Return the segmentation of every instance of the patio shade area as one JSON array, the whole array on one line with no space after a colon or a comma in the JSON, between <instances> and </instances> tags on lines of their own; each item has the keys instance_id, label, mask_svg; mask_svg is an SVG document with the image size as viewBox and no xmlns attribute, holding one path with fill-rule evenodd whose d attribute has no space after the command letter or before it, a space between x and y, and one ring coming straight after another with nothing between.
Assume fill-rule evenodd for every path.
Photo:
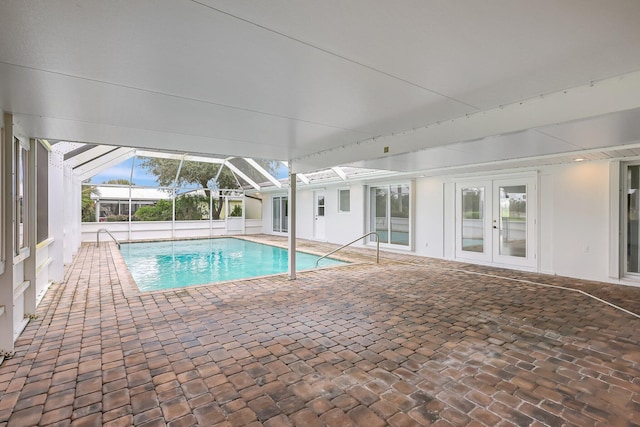
<instances>
[{"instance_id":1,"label":"patio shade area","mask_svg":"<svg viewBox=\"0 0 640 427\"><path fill-rule=\"evenodd\" d=\"M0 366L0 426L52 425L171 426L211 425L294 426L527 425L640 425L640 336L640 289L389 253L376 266L371 249L348 249L343 255L356 263L350 266L299 273L297 281L278 276L141 294L130 289L114 244L83 245L66 272L64 282L54 284L16 344L16 354ZM337 246L300 240L297 249L329 250ZM255 236L256 240L286 245L286 238ZM613 303L621 309L567 287L577 289Z\"/></svg>"}]
</instances>

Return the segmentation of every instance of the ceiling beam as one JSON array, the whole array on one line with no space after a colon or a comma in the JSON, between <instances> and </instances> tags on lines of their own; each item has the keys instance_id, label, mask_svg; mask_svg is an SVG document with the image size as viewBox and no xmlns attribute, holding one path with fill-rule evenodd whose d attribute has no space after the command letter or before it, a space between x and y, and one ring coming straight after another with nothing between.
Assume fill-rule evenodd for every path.
<instances>
[{"instance_id":1,"label":"ceiling beam","mask_svg":"<svg viewBox=\"0 0 640 427\"><path fill-rule=\"evenodd\" d=\"M100 157L74 169L74 174L82 181L90 178L105 170L126 160L134 156L135 154L135 149L122 147L112 151Z\"/></svg>"},{"instance_id":2,"label":"ceiling beam","mask_svg":"<svg viewBox=\"0 0 640 427\"><path fill-rule=\"evenodd\" d=\"M118 148L117 147L100 145L102 146L96 146L89 149L74 156L68 158L64 160L66 164L74 168L98 158Z\"/></svg>"},{"instance_id":3,"label":"ceiling beam","mask_svg":"<svg viewBox=\"0 0 640 427\"><path fill-rule=\"evenodd\" d=\"M330 169L344 181L347 180L347 177L344 171L339 167L333 167Z\"/></svg>"}]
</instances>

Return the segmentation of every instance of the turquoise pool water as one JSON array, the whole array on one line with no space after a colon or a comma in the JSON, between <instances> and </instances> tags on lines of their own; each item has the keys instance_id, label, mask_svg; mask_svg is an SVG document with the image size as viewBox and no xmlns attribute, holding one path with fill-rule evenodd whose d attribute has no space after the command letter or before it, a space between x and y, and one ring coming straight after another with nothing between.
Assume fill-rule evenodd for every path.
<instances>
[{"instance_id":1,"label":"turquoise pool water","mask_svg":"<svg viewBox=\"0 0 640 427\"><path fill-rule=\"evenodd\" d=\"M233 238L218 238L212 239L121 244L121 253L140 291L151 291L267 275L288 272L288 251L277 247ZM296 270L313 269L318 256L296 252ZM346 263L334 259L326 258L321 261L319 266L339 265Z\"/></svg>"}]
</instances>

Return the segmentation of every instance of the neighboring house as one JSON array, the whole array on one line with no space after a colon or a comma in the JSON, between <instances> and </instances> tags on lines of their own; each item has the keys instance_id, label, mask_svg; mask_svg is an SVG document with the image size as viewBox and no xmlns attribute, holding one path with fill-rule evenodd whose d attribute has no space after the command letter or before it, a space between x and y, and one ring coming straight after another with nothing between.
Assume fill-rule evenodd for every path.
<instances>
[{"instance_id":1,"label":"neighboring house","mask_svg":"<svg viewBox=\"0 0 640 427\"><path fill-rule=\"evenodd\" d=\"M90 197L95 200L96 214L96 219L101 222L106 220L110 217L124 216L128 217L130 209L132 217L141 206L154 205L158 200L171 199L171 193L169 192L154 188L141 188L131 187L130 191L128 187L97 186L95 191Z\"/></svg>"}]
</instances>

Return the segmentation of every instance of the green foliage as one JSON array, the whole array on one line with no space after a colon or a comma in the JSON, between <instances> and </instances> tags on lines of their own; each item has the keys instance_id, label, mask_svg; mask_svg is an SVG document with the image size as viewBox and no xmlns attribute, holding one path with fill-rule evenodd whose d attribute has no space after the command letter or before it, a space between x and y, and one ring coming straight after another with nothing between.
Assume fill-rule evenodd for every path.
<instances>
[{"instance_id":1,"label":"green foliage","mask_svg":"<svg viewBox=\"0 0 640 427\"><path fill-rule=\"evenodd\" d=\"M176 209L175 220L198 220L207 219L209 200L207 196L201 195L186 195L176 198L175 203ZM140 221L172 221L172 200L159 200L154 206L144 206L139 208L134 215L134 219Z\"/></svg>"},{"instance_id":2,"label":"green foliage","mask_svg":"<svg viewBox=\"0 0 640 427\"><path fill-rule=\"evenodd\" d=\"M180 161L175 159L151 158L146 158L139 164L156 177L158 183L165 187L178 187L194 186L204 189L207 205L210 194L210 189L236 189L240 187L234 173L228 168L220 164L188 161L183 162L178 179L174 184ZM187 204L195 201L186 202L183 210L179 214L178 205L179 198L176 202L176 219L197 219L198 215L203 216L202 207L198 208L194 206L188 207ZM247 164L244 159L234 159L236 166L245 165L250 178L257 181L261 181L265 179L261 174ZM221 210L224 205L224 198L220 197L214 205L211 217L215 220L220 219ZM260 165L272 174L277 166L277 162L257 160ZM148 215L144 211L142 215Z\"/></svg>"},{"instance_id":3,"label":"green foliage","mask_svg":"<svg viewBox=\"0 0 640 427\"><path fill-rule=\"evenodd\" d=\"M158 200L155 205L151 206L150 205L141 207L135 212L134 217L136 220L143 221L170 221L172 218L172 204L171 200Z\"/></svg>"},{"instance_id":4,"label":"green foliage","mask_svg":"<svg viewBox=\"0 0 640 427\"><path fill-rule=\"evenodd\" d=\"M112 180L103 181L103 184L120 185L125 185L127 186L132 185L136 185L126 179L110 179Z\"/></svg>"},{"instance_id":5,"label":"green foliage","mask_svg":"<svg viewBox=\"0 0 640 427\"><path fill-rule=\"evenodd\" d=\"M184 161L180 171L180 175L176 183L177 187L189 185L197 185L204 189L208 200L210 193L209 188L216 188L233 189L238 188L238 184L231 170L224 167L218 176L219 169L222 165L218 164L188 161ZM156 158L146 158L140 165L146 169L157 178L158 182L161 186L173 186L179 164L179 160ZM223 200L221 197L211 214L214 219L219 219ZM176 207L176 219L178 216L178 210ZM191 214L184 213L189 217Z\"/></svg>"},{"instance_id":6,"label":"green foliage","mask_svg":"<svg viewBox=\"0 0 640 427\"><path fill-rule=\"evenodd\" d=\"M82 222L96 222L96 212L95 201L91 199L91 195L98 195L98 190L93 186L83 186L82 191L81 198L81 212Z\"/></svg>"},{"instance_id":7,"label":"green foliage","mask_svg":"<svg viewBox=\"0 0 640 427\"><path fill-rule=\"evenodd\" d=\"M110 215L104 218L106 219L103 219L107 222L125 222L129 220L128 215L124 215L120 214L121 215Z\"/></svg>"},{"instance_id":8,"label":"green foliage","mask_svg":"<svg viewBox=\"0 0 640 427\"><path fill-rule=\"evenodd\" d=\"M221 165L212 163L185 161L180 170L180 174L176 183L176 187L182 187L194 184L204 189L211 188L227 188L232 189L239 187L232 173L228 168L224 168L218 177L217 181L213 182L209 185L210 181L215 180ZM173 186L176 175L180 162L174 159L152 158L146 158L141 162L141 166L146 169L157 178L158 183L162 186L169 187Z\"/></svg>"},{"instance_id":9,"label":"green foliage","mask_svg":"<svg viewBox=\"0 0 640 427\"><path fill-rule=\"evenodd\" d=\"M236 204L233 208L229 215L231 217L241 217L242 215L242 206L238 204Z\"/></svg>"},{"instance_id":10,"label":"green foliage","mask_svg":"<svg viewBox=\"0 0 640 427\"><path fill-rule=\"evenodd\" d=\"M209 196L190 194L192 195L185 195L181 196L176 199L176 220L198 220L207 219L208 215L207 215L209 204Z\"/></svg>"}]
</instances>

